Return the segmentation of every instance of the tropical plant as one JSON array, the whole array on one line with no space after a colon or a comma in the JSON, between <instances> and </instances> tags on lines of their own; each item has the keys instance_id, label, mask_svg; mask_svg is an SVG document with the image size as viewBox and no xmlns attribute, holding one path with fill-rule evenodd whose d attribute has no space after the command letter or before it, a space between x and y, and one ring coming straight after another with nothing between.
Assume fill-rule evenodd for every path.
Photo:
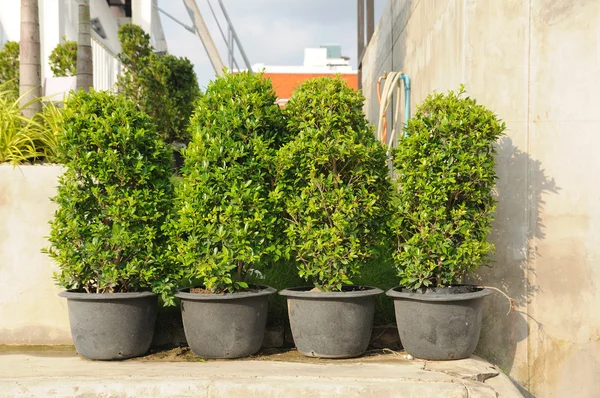
<instances>
[{"instance_id":1,"label":"tropical plant","mask_svg":"<svg viewBox=\"0 0 600 398\"><path fill-rule=\"evenodd\" d=\"M56 162L57 139L61 129L61 110L51 103L45 106L42 112L37 114L32 120L22 115L23 110L20 105L20 98L14 96L12 82L0 83L0 163L7 162L14 164L37 162ZM33 99L34 102L40 99Z\"/></svg>"},{"instance_id":2,"label":"tropical plant","mask_svg":"<svg viewBox=\"0 0 600 398\"><path fill-rule=\"evenodd\" d=\"M270 82L259 75L242 72L237 74L228 74L211 82L198 101L190 123L193 138L185 152L183 178L176 190L175 205L177 216L171 226L171 256L181 267L183 277L191 281L201 280L207 290L215 293L248 288L248 277L266 263L284 254L277 245L281 221L270 197L274 180L273 161L277 145L286 130L280 108L275 104L276 96Z\"/></svg>"},{"instance_id":3,"label":"tropical plant","mask_svg":"<svg viewBox=\"0 0 600 398\"><path fill-rule=\"evenodd\" d=\"M122 52L118 55L124 69L118 79L118 86L121 93L138 105L138 108L148 114L156 125L157 130L166 142L173 142L176 138L171 135L174 110L169 96L168 83L170 76L170 70L153 51L150 41L150 35L144 32L141 27L131 24L126 24L121 26L118 33L122 48Z\"/></svg>"},{"instance_id":4,"label":"tropical plant","mask_svg":"<svg viewBox=\"0 0 600 398\"><path fill-rule=\"evenodd\" d=\"M149 117L138 110L135 104L122 96L106 92L97 92L91 89L89 93L82 91L70 95L65 105L64 130L59 139L59 158L65 167L65 173L60 177L57 197L53 198L59 207L51 224L50 240L51 246L45 251L59 264L60 270L54 277L60 286L81 292L98 293L131 292L149 290L162 294L166 303L173 304L171 293L174 287L164 250L166 237L161 228L169 212L172 198L171 171L171 154L169 148L159 137Z\"/></svg>"},{"instance_id":5,"label":"tropical plant","mask_svg":"<svg viewBox=\"0 0 600 398\"><path fill-rule=\"evenodd\" d=\"M193 64L186 58L166 54L160 57L160 59L170 71L167 81L167 86L168 96L174 109L171 114L172 120L169 124L170 125L169 140L172 141L178 140L187 143L191 138L188 130L189 120L192 114L195 102L200 94L197 78L193 68Z\"/></svg>"},{"instance_id":6,"label":"tropical plant","mask_svg":"<svg viewBox=\"0 0 600 398\"><path fill-rule=\"evenodd\" d=\"M63 35L63 43L60 43L54 48L49 57L49 64L54 77L62 77L75 76L77 69L77 42L73 41L67 41Z\"/></svg>"},{"instance_id":7,"label":"tropical plant","mask_svg":"<svg viewBox=\"0 0 600 398\"><path fill-rule=\"evenodd\" d=\"M77 90L82 89L86 91L93 87L93 60L91 42L90 0L78 0L78 39L76 59L76 86Z\"/></svg>"},{"instance_id":8,"label":"tropical plant","mask_svg":"<svg viewBox=\"0 0 600 398\"><path fill-rule=\"evenodd\" d=\"M495 114L466 95L462 85L459 91L429 95L408 123L406 130L407 136L400 141L394 153L394 163L399 191L396 213L391 226L397 238L397 248L394 257L401 285L409 289L444 286L456 283L488 261L488 254L495 248L487 239L491 227L495 205L493 190L496 178L494 142L503 134L505 126Z\"/></svg>"},{"instance_id":9,"label":"tropical plant","mask_svg":"<svg viewBox=\"0 0 600 398\"><path fill-rule=\"evenodd\" d=\"M41 66L40 62L41 56L39 13L38 0L21 0L20 5L20 22L21 28L19 81L20 105L23 115L29 118L33 118L35 114L41 111L42 107L42 103L38 100L41 96ZM21 51L24 47L28 51Z\"/></svg>"},{"instance_id":10,"label":"tropical plant","mask_svg":"<svg viewBox=\"0 0 600 398\"><path fill-rule=\"evenodd\" d=\"M46 162L54 163L58 163L58 146L59 138L63 130L63 107L50 101L43 105L42 112L38 113L34 121L36 122L40 132L38 141L43 144L40 147L43 157Z\"/></svg>"},{"instance_id":11,"label":"tropical plant","mask_svg":"<svg viewBox=\"0 0 600 398\"><path fill-rule=\"evenodd\" d=\"M278 152L278 193L284 201L289 223L287 229L288 244L297 261L299 275L314 284L317 289L325 292L342 290L345 285L349 285L383 238L380 233L388 215L388 202L391 191L384 147L375 138L362 110L364 98L360 93L348 87L341 79L328 77L309 80L296 89L284 110L292 140Z\"/></svg>"},{"instance_id":12,"label":"tropical plant","mask_svg":"<svg viewBox=\"0 0 600 398\"><path fill-rule=\"evenodd\" d=\"M9 94L13 98L19 98L19 71L20 67L19 58L19 43L14 41L7 41L4 46L0 51L0 85L2 85L2 89L3 95Z\"/></svg>"}]
</instances>

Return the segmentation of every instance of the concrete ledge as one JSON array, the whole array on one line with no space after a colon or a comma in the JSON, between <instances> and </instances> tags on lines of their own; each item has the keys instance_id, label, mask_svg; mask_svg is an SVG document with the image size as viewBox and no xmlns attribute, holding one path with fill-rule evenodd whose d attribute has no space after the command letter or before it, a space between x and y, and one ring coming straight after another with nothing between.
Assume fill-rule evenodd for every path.
<instances>
[{"instance_id":1,"label":"concrete ledge","mask_svg":"<svg viewBox=\"0 0 600 398\"><path fill-rule=\"evenodd\" d=\"M0 355L0 397L183 397L342 397L346 398L359 397L522 397L508 378L487 362L477 358L444 363L405 360L401 355L384 355L352 361L327 361L287 362L260 360L193 362L148 362L141 360L117 362L93 362L70 356L54 357L25 354Z\"/></svg>"}]
</instances>

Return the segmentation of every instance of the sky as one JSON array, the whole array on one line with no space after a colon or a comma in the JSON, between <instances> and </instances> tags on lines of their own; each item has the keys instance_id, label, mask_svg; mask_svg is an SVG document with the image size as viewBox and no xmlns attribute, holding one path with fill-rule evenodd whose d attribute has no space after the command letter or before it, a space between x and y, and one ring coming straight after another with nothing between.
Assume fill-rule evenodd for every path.
<instances>
[{"instance_id":1,"label":"sky","mask_svg":"<svg viewBox=\"0 0 600 398\"><path fill-rule=\"evenodd\" d=\"M318 47L323 44L341 44L342 54L351 58L352 63L356 68L357 26L357 0L222 0L232 21L235 30L252 65L260 63L267 65L302 65L305 47ZM199 38L164 15L160 15L169 53L178 56L186 56L194 65L200 86L204 88L215 75L210 62ZM208 0L196 0L224 62L227 64L226 47L218 28L208 6ZM192 25L182 0L159 0L157 5L187 25ZM375 19L376 25L387 0L375 0ZM218 17L222 17L217 0L210 0ZM239 65L242 60L238 53L236 57ZM221 26L225 29L226 23L222 18Z\"/></svg>"}]
</instances>

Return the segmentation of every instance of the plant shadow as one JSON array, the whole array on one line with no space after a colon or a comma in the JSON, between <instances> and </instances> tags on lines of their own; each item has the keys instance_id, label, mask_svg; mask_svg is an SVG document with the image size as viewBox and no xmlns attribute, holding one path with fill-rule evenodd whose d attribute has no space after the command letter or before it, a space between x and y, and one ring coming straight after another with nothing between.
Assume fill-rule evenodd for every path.
<instances>
[{"instance_id":1,"label":"plant shadow","mask_svg":"<svg viewBox=\"0 0 600 398\"><path fill-rule=\"evenodd\" d=\"M530 283L530 276L536 272L531 265L539 256L536 243L545 238L545 229L540 216L545 206L545 196L559 193L560 189L556 184L554 179L547 176L541 162L532 158L528 153L519 149L509 137L504 137L497 146L497 171L499 179L496 188L497 206L495 219L490 240L495 243L496 249L492 264L480 269L476 278L477 283L498 288L515 300L516 309L511 311L509 301L500 294L494 294L485 300L483 325L477 354L496 364L506 373L518 374L522 384L519 388L524 395L530 397L534 396L528 391L530 377L527 363L514 363L517 351L527 350L527 344L518 344L527 339L530 333L543 333L543 326L528 315L527 306L534 296L541 291L540 287ZM521 357L528 356L524 352Z\"/></svg>"}]
</instances>

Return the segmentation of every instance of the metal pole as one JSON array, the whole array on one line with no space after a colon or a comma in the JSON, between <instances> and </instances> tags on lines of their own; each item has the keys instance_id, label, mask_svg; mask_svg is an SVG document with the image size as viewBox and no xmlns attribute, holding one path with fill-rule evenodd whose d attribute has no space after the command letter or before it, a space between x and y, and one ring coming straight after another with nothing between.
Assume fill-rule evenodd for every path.
<instances>
[{"instance_id":1,"label":"metal pole","mask_svg":"<svg viewBox=\"0 0 600 398\"><path fill-rule=\"evenodd\" d=\"M366 40L366 46L369 43L374 32L374 0L367 0L366 9L366 27L367 27L366 31L367 35Z\"/></svg>"},{"instance_id":2,"label":"metal pole","mask_svg":"<svg viewBox=\"0 0 600 398\"><path fill-rule=\"evenodd\" d=\"M233 63L234 53L235 43L234 43L232 31L231 26L229 26L228 33L229 40L228 38L229 65L230 71L233 71Z\"/></svg>"},{"instance_id":3,"label":"metal pole","mask_svg":"<svg viewBox=\"0 0 600 398\"><path fill-rule=\"evenodd\" d=\"M198 7L195 0L183 0L185 6L193 22L197 36L201 39L203 45L208 55L214 70L218 76L223 76L225 66L214 43Z\"/></svg>"},{"instance_id":4,"label":"metal pole","mask_svg":"<svg viewBox=\"0 0 600 398\"><path fill-rule=\"evenodd\" d=\"M244 61L249 72L252 73L252 68L250 63L243 48L231 21L227 12L222 2L222 0L218 0L220 6L234 38L238 45L238 47Z\"/></svg>"},{"instance_id":5,"label":"metal pole","mask_svg":"<svg viewBox=\"0 0 600 398\"><path fill-rule=\"evenodd\" d=\"M362 60L364 49L364 33L365 23L364 18L365 0L357 0L357 51L358 85L359 90L362 85Z\"/></svg>"},{"instance_id":6,"label":"metal pole","mask_svg":"<svg viewBox=\"0 0 600 398\"><path fill-rule=\"evenodd\" d=\"M365 33L365 14L364 16L365 8L365 0L357 0L357 47L358 55L357 59L359 63L360 63L364 49Z\"/></svg>"},{"instance_id":7,"label":"metal pole","mask_svg":"<svg viewBox=\"0 0 600 398\"><path fill-rule=\"evenodd\" d=\"M227 42L227 38L224 33L222 29L218 19L210 1L211 0L207 0L210 10L217 24L217 26L219 30L224 41Z\"/></svg>"},{"instance_id":8,"label":"metal pole","mask_svg":"<svg viewBox=\"0 0 600 398\"><path fill-rule=\"evenodd\" d=\"M187 25L178 20L170 14L165 11L159 7L157 6L156 5L156 9L172 20L177 23L183 27L187 30L195 34L196 33L194 28Z\"/></svg>"},{"instance_id":9,"label":"metal pole","mask_svg":"<svg viewBox=\"0 0 600 398\"><path fill-rule=\"evenodd\" d=\"M217 26L223 39L226 44L228 43L228 38L226 37L220 24L210 0L207 0L210 10L217 24ZM238 70L240 69L234 56L233 60L233 64Z\"/></svg>"}]
</instances>

